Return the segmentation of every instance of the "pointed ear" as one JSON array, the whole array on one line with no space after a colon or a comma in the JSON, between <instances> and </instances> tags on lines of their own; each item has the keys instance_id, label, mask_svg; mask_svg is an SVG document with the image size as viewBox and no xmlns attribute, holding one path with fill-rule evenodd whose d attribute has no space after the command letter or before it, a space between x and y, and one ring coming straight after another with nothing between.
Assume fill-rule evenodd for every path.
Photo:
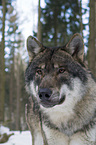
<instances>
[{"instance_id":1,"label":"pointed ear","mask_svg":"<svg viewBox=\"0 0 96 145\"><path fill-rule=\"evenodd\" d=\"M66 47L71 55L76 58L82 61L84 60L84 44L83 39L80 34L77 33L73 35L73 36L70 40L66 46Z\"/></svg>"},{"instance_id":2,"label":"pointed ear","mask_svg":"<svg viewBox=\"0 0 96 145\"><path fill-rule=\"evenodd\" d=\"M35 38L31 36L30 35L27 39L27 48L29 56L29 62L39 53L43 45Z\"/></svg>"}]
</instances>

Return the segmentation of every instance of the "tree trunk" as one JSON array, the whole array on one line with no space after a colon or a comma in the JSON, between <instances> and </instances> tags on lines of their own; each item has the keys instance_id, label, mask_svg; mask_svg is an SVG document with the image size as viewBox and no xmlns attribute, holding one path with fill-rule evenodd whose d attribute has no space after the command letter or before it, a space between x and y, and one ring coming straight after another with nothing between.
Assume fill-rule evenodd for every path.
<instances>
[{"instance_id":1,"label":"tree trunk","mask_svg":"<svg viewBox=\"0 0 96 145\"><path fill-rule=\"evenodd\" d=\"M82 0L80 0L80 32L83 38L83 28L82 15Z\"/></svg>"},{"instance_id":2,"label":"tree trunk","mask_svg":"<svg viewBox=\"0 0 96 145\"><path fill-rule=\"evenodd\" d=\"M9 98L10 96L9 103L9 111L10 109L9 115L10 125L10 129L12 129L12 116L13 108L13 104L14 92L15 94L14 89L14 60L12 65L11 63L11 67L10 78L10 89L9 92L10 92L9 96L10 94ZM13 49L14 49L14 48L13 47Z\"/></svg>"},{"instance_id":3,"label":"tree trunk","mask_svg":"<svg viewBox=\"0 0 96 145\"><path fill-rule=\"evenodd\" d=\"M37 37L40 42L42 41L41 28L42 30L41 26L42 28L40 19L41 17L41 9L40 4L41 0L39 0L38 9L38 28Z\"/></svg>"},{"instance_id":4,"label":"tree trunk","mask_svg":"<svg viewBox=\"0 0 96 145\"><path fill-rule=\"evenodd\" d=\"M2 36L1 49L0 54L1 52L0 57L0 62L1 60L0 65L1 63L0 69L1 73L0 74L1 75L0 82L0 121L4 121L4 105L5 91L5 58L4 60L5 51L4 53L5 47L5 20L6 6L5 0L2 0L3 12L2 25L3 23L2 28Z\"/></svg>"},{"instance_id":5,"label":"tree trunk","mask_svg":"<svg viewBox=\"0 0 96 145\"><path fill-rule=\"evenodd\" d=\"M54 45L57 46L57 14L58 8L54 8Z\"/></svg>"},{"instance_id":6,"label":"tree trunk","mask_svg":"<svg viewBox=\"0 0 96 145\"><path fill-rule=\"evenodd\" d=\"M17 95L16 108L16 130L19 130L20 128L20 100L21 92L21 88L20 75L20 57L18 54L17 61L17 77L16 75L17 88L16 87L17 91Z\"/></svg>"},{"instance_id":7,"label":"tree trunk","mask_svg":"<svg viewBox=\"0 0 96 145\"><path fill-rule=\"evenodd\" d=\"M90 31L89 40L89 48L88 55L89 63L89 67L93 74L96 76L96 53L95 55L96 51L96 47L95 43L96 37L96 31L95 33L96 29L96 25L95 10L95 2L96 4L95 0L90 0L90 12L89 27L89 31L90 29L89 33Z\"/></svg>"},{"instance_id":8,"label":"tree trunk","mask_svg":"<svg viewBox=\"0 0 96 145\"><path fill-rule=\"evenodd\" d=\"M95 28L95 32L94 30L95 36L95 78L96 76L96 0L95 1L95 16L94 14L95 18L95 26L94 24Z\"/></svg>"}]
</instances>

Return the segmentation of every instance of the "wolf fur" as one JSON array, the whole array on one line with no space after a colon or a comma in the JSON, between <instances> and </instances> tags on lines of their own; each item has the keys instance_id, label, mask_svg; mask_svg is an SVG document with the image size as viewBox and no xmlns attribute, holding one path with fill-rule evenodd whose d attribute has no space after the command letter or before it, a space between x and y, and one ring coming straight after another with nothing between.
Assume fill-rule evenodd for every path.
<instances>
[{"instance_id":1,"label":"wolf fur","mask_svg":"<svg viewBox=\"0 0 96 145\"><path fill-rule=\"evenodd\" d=\"M65 46L59 47L46 47L41 44L35 37L29 36L27 40L27 46L29 57L29 64L26 70L25 75L26 89L30 96L28 100L29 100L26 106L26 120L32 135L32 145L96 145L96 83L91 73L87 67L84 62L84 46L82 38L79 34L76 33Z\"/></svg>"}]
</instances>

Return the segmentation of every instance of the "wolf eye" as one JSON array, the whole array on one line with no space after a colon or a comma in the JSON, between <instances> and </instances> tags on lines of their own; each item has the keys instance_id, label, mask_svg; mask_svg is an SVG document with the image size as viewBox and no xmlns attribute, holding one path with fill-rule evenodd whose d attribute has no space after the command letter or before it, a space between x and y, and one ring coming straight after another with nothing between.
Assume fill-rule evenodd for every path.
<instances>
[{"instance_id":1,"label":"wolf eye","mask_svg":"<svg viewBox=\"0 0 96 145\"><path fill-rule=\"evenodd\" d=\"M40 69L39 68L36 72L37 74L42 75L42 70Z\"/></svg>"},{"instance_id":2,"label":"wolf eye","mask_svg":"<svg viewBox=\"0 0 96 145\"><path fill-rule=\"evenodd\" d=\"M63 68L59 68L59 73L64 73L65 69Z\"/></svg>"}]
</instances>

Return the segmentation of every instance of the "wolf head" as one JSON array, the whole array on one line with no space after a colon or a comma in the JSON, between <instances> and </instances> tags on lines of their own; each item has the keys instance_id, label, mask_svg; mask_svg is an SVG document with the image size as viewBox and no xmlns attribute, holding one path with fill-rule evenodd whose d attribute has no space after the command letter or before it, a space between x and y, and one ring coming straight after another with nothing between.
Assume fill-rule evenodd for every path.
<instances>
[{"instance_id":1,"label":"wolf head","mask_svg":"<svg viewBox=\"0 0 96 145\"><path fill-rule=\"evenodd\" d=\"M83 62L84 62L84 47L82 38L79 34L75 34L65 46L59 47L46 47L42 44L35 38L31 36L28 37L27 42L27 46L29 57L29 64L26 70L25 77L26 84L26 88L30 95L31 95L37 99L41 106L48 108L65 103L66 104L73 101L73 99L75 103L79 101L84 94L85 86L87 79L86 72L86 68Z\"/></svg>"}]
</instances>

